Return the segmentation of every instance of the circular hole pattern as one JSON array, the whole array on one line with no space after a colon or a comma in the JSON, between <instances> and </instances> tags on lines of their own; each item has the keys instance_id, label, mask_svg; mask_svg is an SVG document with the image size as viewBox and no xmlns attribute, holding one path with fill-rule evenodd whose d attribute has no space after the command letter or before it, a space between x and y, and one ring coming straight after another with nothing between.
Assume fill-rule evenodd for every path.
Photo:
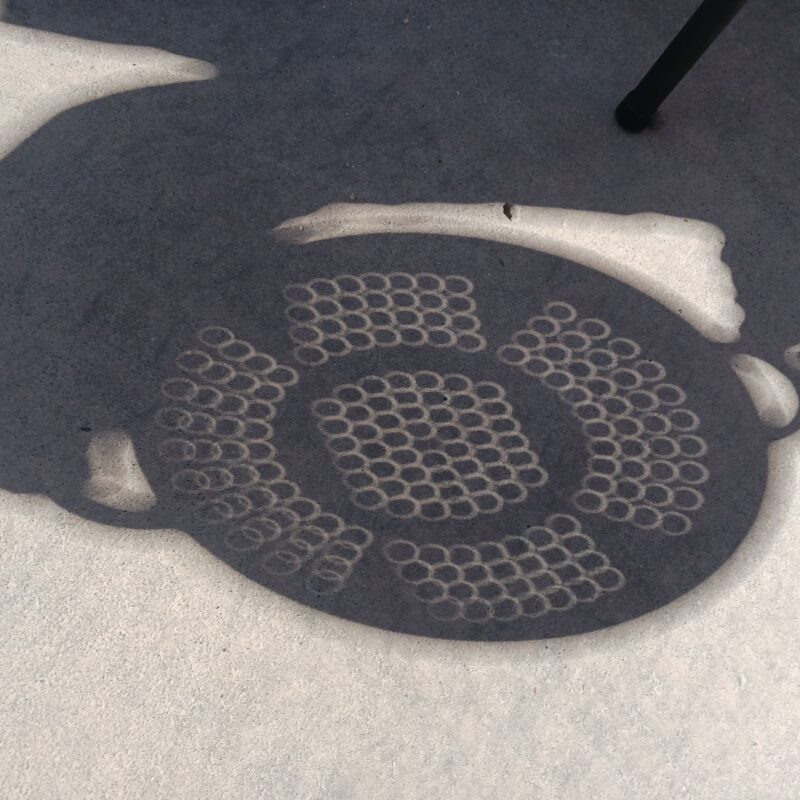
<instances>
[{"instance_id":1,"label":"circular hole pattern","mask_svg":"<svg viewBox=\"0 0 800 800\"><path fill-rule=\"evenodd\" d=\"M466 278L455 274L442 278L429 273L394 272L387 275L368 273L360 275L340 275L333 279L316 279L304 284L289 284L283 289L287 304L285 313L290 326L289 335L295 343L294 356L304 366L317 366L326 363L329 359L376 347L416 346L452 347L468 352L477 352L486 349L486 340L480 332L480 321L474 313L473 284ZM241 349L218 333L213 336L238 353Z\"/></svg>"},{"instance_id":2,"label":"circular hole pattern","mask_svg":"<svg viewBox=\"0 0 800 800\"><path fill-rule=\"evenodd\" d=\"M486 381L477 383L465 375L423 371L414 373L398 372L365 376L355 384L336 386L332 397L315 401L311 407L337 467L343 472L354 503L365 510L383 509L392 516L438 521L450 518L468 519L483 513L496 513L506 505L522 502L531 491L544 485L548 478L518 423L500 385Z\"/></svg>"},{"instance_id":3,"label":"circular hole pattern","mask_svg":"<svg viewBox=\"0 0 800 800\"><path fill-rule=\"evenodd\" d=\"M299 381L297 372L258 350L225 327L209 326L198 332L199 347L181 352L175 360L183 375L163 381L162 392L169 404L157 412L157 422L166 434L159 447L160 455L173 466L172 488L193 502L199 523L220 528L220 536L230 550L243 553L261 553L262 568L275 575L292 575L305 569L306 586L315 593L339 592L372 540L372 534L364 528L347 525L339 516L324 512L316 502L304 496L298 486L287 479L273 442L272 421L289 388ZM314 321L326 335L342 331L332 320L320 322L335 295L335 283L321 280L312 287L295 286L286 290L292 301L289 317L296 322L295 339L303 337L301 329ZM342 413L347 402L332 398L316 410L319 415ZM330 432L342 436L352 432L352 421L345 419ZM340 459L354 457L344 447ZM316 334L307 341L317 341Z\"/></svg>"},{"instance_id":4,"label":"circular hole pattern","mask_svg":"<svg viewBox=\"0 0 800 800\"><path fill-rule=\"evenodd\" d=\"M702 507L704 499L699 487L710 478L702 459L708 454L708 444L698 432L701 420L685 405L687 398L684 389L667 381L667 371L660 362L642 357L642 347L632 339L614 336L608 323L596 318L581 318L576 309L566 302L558 301L546 305L543 314L530 318L527 327L512 334L511 341L496 352L499 359L510 367L519 368L556 392L578 420L587 438L588 470L581 489L572 497L576 507L587 513L597 513L644 530L655 530L678 536L692 529L685 513ZM680 515L677 519L666 515L671 511Z\"/></svg>"},{"instance_id":5,"label":"circular hole pattern","mask_svg":"<svg viewBox=\"0 0 800 800\"><path fill-rule=\"evenodd\" d=\"M480 625L508 622L524 617L537 618L549 613L567 611L579 605L593 602L604 594L622 589L626 579L598 549L593 539L583 531L579 520L568 514L553 514L541 525L533 526L518 534L470 545L419 545L408 540L394 539L383 548L384 557L392 564L399 578L411 586L416 597L425 604L432 617L444 621L460 620L466 624Z\"/></svg>"}]
</instances>

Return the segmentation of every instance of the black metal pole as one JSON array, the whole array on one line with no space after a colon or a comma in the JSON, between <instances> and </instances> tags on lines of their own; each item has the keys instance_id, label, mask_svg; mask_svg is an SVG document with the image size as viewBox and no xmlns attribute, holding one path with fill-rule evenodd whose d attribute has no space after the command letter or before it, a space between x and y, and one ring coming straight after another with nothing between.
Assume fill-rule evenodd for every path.
<instances>
[{"instance_id":1,"label":"black metal pole","mask_svg":"<svg viewBox=\"0 0 800 800\"><path fill-rule=\"evenodd\" d=\"M615 117L620 126L630 132L640 132L651 123L654 115L661 104L742 7L747 0L704 0L698 8L633 91L628 94L617 107Z\"/></svg>"}]
</instances>

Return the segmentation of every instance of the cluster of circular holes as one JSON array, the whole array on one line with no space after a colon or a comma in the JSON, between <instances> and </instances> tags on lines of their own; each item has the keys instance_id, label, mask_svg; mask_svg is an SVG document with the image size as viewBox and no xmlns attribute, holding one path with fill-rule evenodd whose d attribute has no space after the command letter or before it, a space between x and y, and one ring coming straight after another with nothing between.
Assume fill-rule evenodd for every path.
<instances>
[{"instance_id":1,"label":"cluster of circular holes","mask_svg":"<svg viewBox=\"0 0 800 800\"><path fill-rule=\"evenodd\" d=\"M262 565L270 572L282 574L294 573L311 560L308 585L316 591L338 591L373 538L368 531L347 525L339 516L324 512L316 502L304 497L298 485L288 480L272 440L274 431L271 423L288 387L298 383L297 373L239 339L227 328L209 327L199 331L200 348L182 352L175 360L184 376L165 380L161 390L171 403L157 412L157 423L169 433L159 446L162 457L175 465L171 483L176 492L194 499L198 518L207 525L222 525L224 540L229 548L238 552L269 551Z\"/></svg>"},{"instance_id":2,"label":"cluster of circular holes","mask_svg":"<svg viewBox=\"0 0 800 800\"><path fill-rule=\"evenodd\" d=\"M699 488L710 477L702 460L708 449L706 441L697 433L700 423L698 416L685 406L686 394L680 387L666 381L666 370L659 362L642 357L640 345L633 340L612 336L610 325L597 318L578 319L577 310L563 301L546 304L543 314L530 318L526 328L513 334L512 342L500 348L497 356L506 364L519 368L558 393L581 424L588 440L589 470L573 500L577 508L589 513L598 513L645 530L657 530L670 535L683 535L693 527L689 514L702 506L705 498Z\"/></svg>"},{"instance_id":3,"label":"cluster of circular holes","mask_svg":"<svg viewBox=\"0 0 800 800\"><path fill-rule=\"evenodd\" d=\"M305 580L307 588L318 594L336 593L342 589L363 555L364 551L373 541L372 533L359 526L346 526L340 518L330 514L321 514L309 525L301 525L295 528L288 528L290 534L278 546L268 554L264 562L265 569L274 574L286 575L295 573L310 561ZM331 521L330 527L326 530L326 519ZM263 531L263 523L257 527Z\"/></svg>"},{"instance_id":4,"label":"cluster of circular holes","mask_svg":"<svg viewBox=\"0 0 800 800\"><path fill-rule=\"evenodd\" d=\"M394 272L388 274L370 273L316 279L304 284L288 284L283 292L289 304L285 312L291 325L289 335L295 344L294 355L300 363L310 366L322 365L331 358L378 347L411 346L455 347L468 352L485 350L486 340L479 332L480 322L475 314L475 302L472 297L473 285L468 279L455 275L442 277L429 273Z\"/></svg>"},{"instance_id":5,"label":"cluster of circular holes","mask_svg":"<svg viewBox=\"0 0 800 800\"><path fill-rule=\"evenodd\" d=\"M527 497L528 489L542 486L548 479L519 424L501 386L491 382L474 382L463 374L443 374L427 371L412 373L394 371L382 376L367 375L356 384L339 385L330 398L316 400L312 408L336 465L352 493L353 503L365 510L383 509L395 517L434 520L452 518L469 519L481 513L496 513L507 503L518 503Z\"/></svg>"},{"instance_id":6,"label":"cluster of circular holes","mask_svg":"<svg viewBox=\"0 0 800 800\"><path fill-rule=\"evenodd\" d=\"M544 525L530 527L520 535L507 536L498 542L482 542L474 545L460 544L448 547L432 544L417 545L407 540L395 539L385 546L384 555L394 566L401 579L413 586L417 598L426 604L431 615L440 620L447 621L460 619L476 623L513 621L522 617L537 618L551 611L568 611L578 604L594 602L603 594L619 590L626 583L623 574L610 565L608 558L596 548L594 541L582 531L578 520L569 515L555 514L547 518Z\"/></svg>"}]
</instances>

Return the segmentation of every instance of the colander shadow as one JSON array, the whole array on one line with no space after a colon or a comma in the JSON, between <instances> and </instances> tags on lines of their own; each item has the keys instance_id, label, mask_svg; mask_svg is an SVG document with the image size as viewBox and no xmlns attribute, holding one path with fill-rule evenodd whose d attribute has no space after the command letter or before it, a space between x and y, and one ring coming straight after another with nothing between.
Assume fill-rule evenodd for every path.
<instances>
[{"instance_id":1,"label":"colander shadow","mask_svg":"<svg viewBox=\"0 0 800 800\"><path fill-rule=\"evenodd\" d=\"M95 3L72 9L33 2L9 3L6 18L12 22L89 38L153 46L218 64L220 78L204 83L145 89L65 111L0 162L0 239L4 247L0 318L5 382L0 440L0 486L13 491L45 493L69 509L109 524L182 527L245 574L305 602L305 590L258 573L263 559L223 549L224 538L197 527L191 502L174 494L172 468L161 453L165 381L185 379L175 358L188 351L223 345L198 342L199 332L222 327L283 367L305 372L301 391L276 383L292 399L276 409L275 431L293 481L342 520L377 536L375 571L350 601L310 598L311 603L353 619L434 635L453 636L449 623L430 622L426 607L413 599L369 606L369 593L398 580L396 567L383 558L384 536L399 536L403 517L368 507L357 511L309 405L343 385L390 372L453 374L500 384L530 447L551 479L537 507L533 485L519 503L504 502L500 516L527 508L532 516L508 517L503 537L545 522L551 513L569 513L610 561L633 558L615 539L615 521L572 505L586 455L580 425L539 381L495 356L547 303L567 302L585 318L600 319L665 362L701 411L719 482L704 502L715 547L693 549L653 535L633 533L633 549L652 565L667 564L655 590L628 580L630 606L611 590L606 616L581 611L570 626L568 613L543 616L529 633L511 627L496 635L477 628L454 635L476 639L568 634L622 621L689 589L723 561L750 529L765 486L768 437L719 349L666 309L613 279L560 259L505 245L417 236L402 240L385 237L294 246L274 241L272 229L329 203L495 202L631 214L646 211L710 221L727 234L726 255L746 318L741 334L754 354L776 364L797 337L795 302L800 278L786 265L799 223L784 212L792 191L790 146L777 134L760 155L758 170L788 176L767 192L752 187L750 142L764 136L756 121L739 120L738 139L721 148L707 141L715 109L704 108L676 132L632 141L618 132L609 112L648 42L665 38L621 3L582 6L578 27L568 30L558 3L527 9L526 24L542 42L563 41L571 54L570 70L549 81L555 60L546 46L532 48L516 10L499 7L486 17L485 37L505 42L504 48L478 49L471 21L446 3L433 3L406 25L400 3L381 2L366 15L350 15L302 2L276 8L268 16L249 4L195 4L191 12L169 9L161 15L132 6L112 18ZM334 357L318 369L297 359L285 292L288 284L373 272L466 276L477 288L473 298L485 350L404 345L366 350L360 360ZM126 431L159 503L141 516L92 504L84 497L92 438L105 431ZM642 50L598 73L597 62L608 63L604 42L622 24L624 40L642 42ZM481 512L466 527L469 546L489 540L492 514ZM454 521L435 522L451 536L430 544L455 548ZM725 83L725 65L710 65L710 81ZM789 130L797 110L780 109ZM568 457L552 457L559 439ZM747 90L760 97L763 88L756 82Z\"/></svg>"}]
</instances>

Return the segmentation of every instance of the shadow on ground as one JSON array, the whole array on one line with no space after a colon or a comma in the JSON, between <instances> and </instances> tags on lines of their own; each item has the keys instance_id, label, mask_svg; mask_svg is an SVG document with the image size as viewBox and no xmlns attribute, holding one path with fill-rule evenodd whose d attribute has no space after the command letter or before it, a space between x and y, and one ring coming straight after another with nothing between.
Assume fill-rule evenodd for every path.
<instances>
[{"instance_id":1,"label":"shadow on ground","mask_svg":"<svg viewBox=\"0 0 800 800\"><path fill-rule=\"evenodd\" d=\"M273 241L272 227L331 202L507 202L623 213L649 211L713 221L729 237L725 253L747 315L743 337L754 352L778 364L784 348L798 340L795 199L799 170L795 146L800 114L791 65L799 55L786 18L799 13L787 4L782 24L746 9L667 106L661 129L632 138L614 126L611 109L693 8L690 1L669 7L612 2L550 3L253 3L133 4L123 13L95 3L43 3L9 2L5 21L89 39L157 47L220 65L217 80L126 93L64 112L0 162L1 322L4 389L0 452L0 486L16 492L44 492L72 510L111 524L135 525L138 518L85 503L82 491L88 473L87 450L96 432L122 430L134 437L146 475L157 491L164 481L149 437L176 354L204 327L223 324L254 343L275 325L285 339L281 286L300 274L309 280L336 262L338 271L392 268L437 258L437 269L502 283L531 257L500 245L337 243L307 255ZM732 494L742 469L758 473L729 513L738 514L735 534L657 602L692 586L735 546L754 517L763 486L766 438L751 432L739 393L715 429L725 445L725 481L717 489L719 503ZM611 282L543 257L542 276L642 332L654 329L659 342L696 334ZM672 346L675 356L703 353L688 375L696 382L717 368L706 345L691 338ZM498 337L505 333L504 306L515 302L513 281L489 303ZM146 525L182 525L184 510L174 508L142 518ZM635 604L601 621L610 625L644 609ZM700 400L713 418L720 388ZM295 443L317 446L297 421ZM330 375L341 382L359 377L337 367ZM328 503L341 511L343 502L331 488ZM358 619L362 612L346 606L333 610ZM392 628L394 612L378 622ZM539 636L569 631L543 628Z\"/></svg>"}]
</instances>

